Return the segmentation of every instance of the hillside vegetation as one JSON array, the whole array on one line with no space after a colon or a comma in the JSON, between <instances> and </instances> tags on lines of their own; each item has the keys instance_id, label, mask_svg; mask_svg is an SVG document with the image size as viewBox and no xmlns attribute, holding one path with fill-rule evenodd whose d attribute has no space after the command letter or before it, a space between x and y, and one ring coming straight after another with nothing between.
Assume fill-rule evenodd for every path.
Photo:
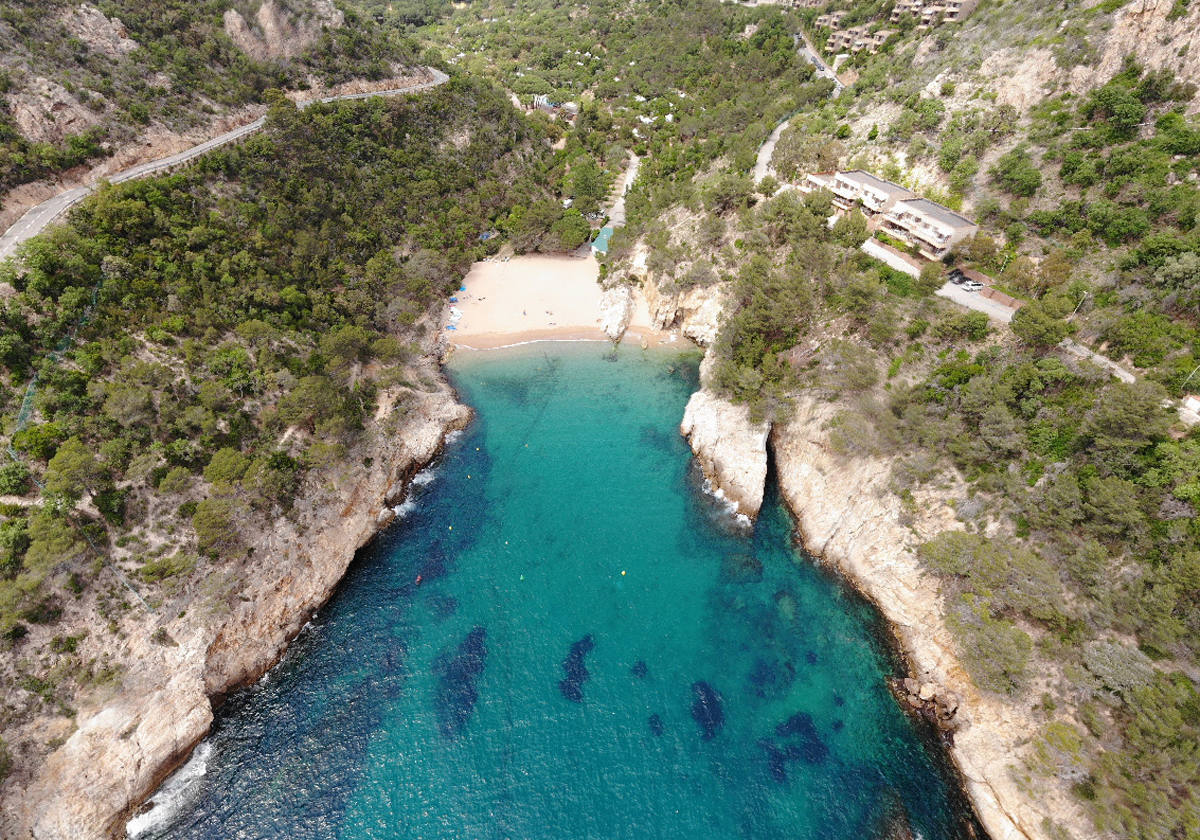
<instances>
[{"instance_id":1,"label":"hillside vegetation","mask_svg":"<svg viewBox=\"0 0 1200 840\"><path fill-rule=\"evenodd\" d=\"M412 45L392 29L374 26L351 8L339 9L329 0L265 0L255 3L226 0L198 3L169 0L152 3L106 0L95 3L27 2L5 3L0 13L0 194L19 184L55 176L73 167L100 159L149 128L181 131L247 103L259 103L268 88L304 90L315 84L330 85L354 79L388 78L416 59ZM240 19L244 27L229 24Z\"/></svg>"},{"instance_id":2,"label":"hillside vegetation","mask_svg":"<svg viewBox=\"0 0 1200 840\"><path fill-rule=\"evenodd\" d=\"M322 486L321 472L355 456L357 442L384 403L394 418L427 383L419 369L435 326L428 317L486 248L480 232L499 227L525 237L531 247L560 247L563 210L552 197L551 152L540 127L511 110L504 95L480 81L456 80L413 98L315 106L301 112L276 94L264 133L205 157L179 174L103 188L72 212L69 222L26 244L23 266L5 269L18 294L0 302L3 445L8 452L0 476L0 637L5 648L1 724L9 739L29 737L23 725L38 715L72 716L77 693L120 682L121 661L95 655L127 629L123 621L183 590L200 593L187 620L206 621L205 583L237 570L251 539L290 513L294 499ZM26 770L52 744L9 743ZM514 207L543 207L510 224Z\"/></svg>"},{"instance_id":3,"label":"hillside vegetation","mask_svg":"<svg viewBox=\"0 0 1200 840\"><path fill-rule=\"evenodd\" d=\"M792 395L809 390L841 406L831 434L843 457L885 458L893 462L893 491L913 510L921 493L947 493L957 509L959 526L925 545L920 558L943 583L946 622L978 687L1033 709L1042 726L1013 770L1034 798L1047 780L1070 795L1101 836L1188 837L1200 827L1200 697L1195 684L1200 626L1200 498L1195 495L1199 433L1180 424L1167 399L1200 388L1200 272L1200 152L1194 79L1181 76L1191 58L1152 42L1113 60L1135 25L1170 33L1196 19L1195 8L1116 3L1056 7L1013 1L982 4L972 20L923 33L904 26L880 54L850 61L859 78L836 100L820 82L788 85L772 100L772 81L752 75L756 61L730 61L723 73L744 73L736 102L761 102L758 119L722 121L738 104L704 113L721 144L653 119L654 98L697 77L707 51L723 41L752 51L769 32L799 33L825 10L850 7L864 20L885 20L891 4L832 3L816 10L712 9L697 15L700 49L689 49L689 26L676 20L675 51L655 57L649 40L622 54L622 31L655 26L632 16L545 10L491 22L495 6L456 13L463 63L479 72L507 72L510 84L603 104L611 116L610 137L640 144L649 155L607 262L607 275L681 292L721 284L732 305L717 343L716 387L766 419L787 417ZM798 109L775 158L781 176L863 165L977 217L984 231L946 261L980 269L1025 304L1009 330L930 295L943 282L938 264L912 279L865 257L856 247L867 237L866 218L854 213L828 227L829 195L774 194L779 182L750 183L751 154L773 122ZM1057 349L1069 335L1133 367L1139 381L1127 385ZM1048 63L1030 85L1008 78L1025 59ZM1048 824L1048 836L1064 835L1067 827ZM534 46L548 32L554 49Z\"/></svg>"}]
</instances>

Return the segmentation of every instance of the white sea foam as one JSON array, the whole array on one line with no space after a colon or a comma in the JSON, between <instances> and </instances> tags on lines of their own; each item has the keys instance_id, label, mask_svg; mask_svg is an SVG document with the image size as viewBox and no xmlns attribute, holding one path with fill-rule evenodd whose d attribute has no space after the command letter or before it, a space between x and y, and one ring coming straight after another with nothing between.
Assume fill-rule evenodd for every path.
<instances>
[{"instance_id":1,"label":"white sea foam","mask_svg":"<svg viewBox=\"0 0 1200 840\"><path fill-rule=\"evenodd\" d=\"M413 511L417 506L416 500L410 497L400 504L392 507L397 519L403 519Z\"/></svg>"},{"instance_id":2,"label":"white sea foam","mask_svg":"<svg viewBox=\"0 0 1200 840\"><path fill-rule=\"evenodd\" d=\"M746 515L739 512L737 504L733 501L727 498L723 488L715 487L709 479L705 477L702 484L703 491L718 503L723 513L738 527L748 529L752 527L752 520Z\"/></svg>"},{"instance_id":3,"label":"white sea foam","mask_svg":"<svg viewBox=\"0 0 1200 840\"><path fill-rule=\"evenodd\" d=\"M171 775L148 801L149 809L134 816L126 825L126 836L132 840L167 827L187 807L193 802L200 789L200 781L207 772L209 759L212 753L211 742L205 741L198 745L186 763Z\"/></svg>"},{"instance_id":4,"label":"white sea foam","mask_svg":"<svg viewBox=\"0 0 1200 840\"><path fill-rule=\"evenodd\" d=\"M410 484L414 487L423 487L433 482L437 476L436 468L430 467L420 470L412 479ZM460 434L457 432L452 432L446 435L447 442L451 442L451 435Z\"/></svg>"}]
</instances>

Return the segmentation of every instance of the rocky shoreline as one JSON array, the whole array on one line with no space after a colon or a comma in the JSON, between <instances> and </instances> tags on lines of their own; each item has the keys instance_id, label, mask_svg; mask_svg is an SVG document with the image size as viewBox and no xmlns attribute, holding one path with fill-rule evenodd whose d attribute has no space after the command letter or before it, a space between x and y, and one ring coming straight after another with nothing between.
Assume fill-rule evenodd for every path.
<instances>
[{"instance_id":1,"label":"rocky shoreline","mask_svg":"<svg viewBox=\"0 0 1200 840\"><path fill-rule=\"evenodd\" d=\"M789 422L771 427L751 421L748 411L718 396L707 385L713 361L709 355L701 368L701 389L692 397L680 427L714 489L752 518L758 513L771 457L784 501L793 517L800 540L809 552L876 607L890 629L910 676L892 686L898 702L930 723L938 732L979 820L993 840L1052 840L1051 824L1065 827L1075 838L1096 838L1096 831L1063 782L1043 779L1036 790L1024 781L1023 759L1040 726L1029 711L1033 701L1008 700L979 691L958 659L956 644L947 627L939 585L919 566L914 547L943 530L961 527L947 497L930 492L918 494L916 516L902 510L900 500L888 487L892 463L887 459L838 456L829 444L829 421L839 407L802 395ZM646 294L656 326L679 329L709 347L718 332L724 293L718 286L669 295L648 280Z\"/></svg>"},{"instance_id":2,"label":"rocky shoreline","mask_svg":"<svg viewBox=\"0 0 1200 840\"><path fill-rule=\"evenodd\" d=\"M412 476L441 452L447 433L465 427L471 416L442 377L431 368L436 390L418 394L398 421L381 411L352 459L297 501L297 513L260 536L249 564L239 570L248 584L225 593L226 611L208 621L183 622L184 616L161 618L159 627L175 644L151 644L149 630L126 642L139 670L127 675L121 694L95 709L80 709L78 730L48 757L36 779L16 793L0 827L5 835L47 840L122 837L124 822L190 754L210 729L213 707L228 693L254 681L274 665L314 611L330 598L359 548L391 520ZM921 499L922 516L910 523L887 486L891 463L881 459L854 459L836 455L828 445L826 425L836 407L802 397L790 422L772 427L707 389L712 356L701 367L701 387L689 402L681 427L713 489L752 519L761 507L770 457L774 457L778 483L805 547L878 608L911 675L892 684L898 702L926 719L939 734L980 822L993 840L1049 840L1046 818L1068 826L1078 838L1092 837L1093 831L1066 791L1044 786L1035 798L1013 772L1036 726L1025 709L979 692L957 660L953 642L945 625L937 584L919 568L912 546L957 522L945 499ZM706 345L716 337L721 308L720 293L664 295L651 285L645 291L656 326L677 328Z\"/></svg>"},{"instance_id":3,"label":"rocky shoreline","mask_svg":"<svg viewBox=\"0 0 1200 840\"><path fill-rule=\"evenodd\" d=\"M229 693L255 681L276 664L313 613L331 597L356 554L394 515L390 507L403 499L412 476L441 453L447 434L466 427L472 415L432 366L427 372L438 381L432 391L413 392L400 413L393 404L379 413L352 454L332 472L310 478L289 517L281 517L254 541L249 560L224 578L204 582L215 594L207 605L191 604L206 611L199 621L169 603L123 638L119 657L128 665L119 693L78 709L76 729L24 785L9 785L0 826L0 835L48 840L84 840L123 837L125 821L183 763L210 729L214 708Z\"/></svg>"},{"instance_id":4,"label":"rocky shoreline","mask_svg":"<svg viewBox=\"0 0 1200 840\"><path fill-rule=\"evenodd\" d=\"M744 441L758 439L762 428L748 422L740 431L732 427L740 415L726 400L703 390L692 401L703 408L700 417L721 417L721 435L708 433L689 402L689 415L681 426L711 481L729 498L748 499L747 476L766 475L768 457L773 457L779 486L805 548L878 608L891 630L910 674L892 686L898 702L930 723L939 734L979 820L992 840L1050 840L1049 821L1068 826L1074 837L1094 837L1094 829L1063 786L1046 782L1035 794L1020 783L1022 758L1038 726L1026 707L979 691L957 659L955 643L945 623L938 584L919 567L914 546L944 529L957 527L948 502L931 494L920 500L921 515L908 524L897 497L887 487L891 464L887 460L847 458L834 453L827 441L827 423L837 407L800 397L795 415L788 423L771 428L766 447L750 450Z\"/></svg>"}]
</instances>

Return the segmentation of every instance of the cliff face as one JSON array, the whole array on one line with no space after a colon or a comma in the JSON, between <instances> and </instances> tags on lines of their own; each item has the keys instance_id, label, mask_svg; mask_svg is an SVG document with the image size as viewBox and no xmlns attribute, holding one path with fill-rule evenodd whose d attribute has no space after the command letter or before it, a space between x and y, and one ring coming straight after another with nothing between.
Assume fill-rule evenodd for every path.
<instances>
[{"instance_id":1,"label":"cliff face","mask_svg":"<svg viewBox=\"0 0 1200 840\"><path fill-rule=\"evenodd\" d=\"M253 17L253 26L235 9L226 10L224 17L225 32L235 44L249 56L258 60L294 58L318 40L324 28L337 29L344 25L344 14L329 0L314 0L300 12L291 11L274 0L264 0Z\"/></svg>"},{"instance_id":2,"label":"cliff face","mask_svg":"<svg viewBox=\"0 0 1200 840\"><path fill-rule=\"evenodd\" d=\"M956 699L958 726L951 754L962 774L978 816L994 840L1048 840L1047 818L1068 828L1074 838L1092 838L1096 832L1063 785L1041 779L1035 792L1017 784L1011 768L1019 768L1028 743L1040 727L1028 712L1029 703L1012 702L978 691L958 660L955 643L945 625L943 605L937 582L920 568L913 546L943 529L955 527L954 514L944 499L928 493L918 500L919 514L911 527L903 523L900 501L887 487L891 464L887 460L847 458L832 453L824 426L836 408L801 397L792 421L773 430L771 439L781 490L808 550L834 566L877 605L897 635L921 683L932 684L928 692Z\"/></svg>"},{"instance_id":3,"label":"cliff face","mask_svg":"<svg viewBox=\"0 0 1200 840\"><path fill-rule=\"evenodd\" d=\"M844 458L829 447L826 426L837 407L801 396L791 421L768 430L782 495L794 515L806 549L834 567L878 607L895 632L918 679L905 680L909 703L954 732L951 752L979 818L993 840L1051 840L1047 820L1065 827L1079 840L1098 836L1064 784L1040 779L1036 792L1016 782L1028 744L1039 729L1026 704L979 692L958 660L955 642L947 628L938 583L920 568L913 547L941 531L958 525L946 498L930 493L919 497L917 521L906 523L899 499L887 488L891 467L889 460ZM750 423L749 413L701 389L689 401L682 426L709 480L751 516L760 507L766 474L768 426Z\"/></svg>"},{"instance_id":4,"label":"cliff face","mask_svg":"<svg viewBox=\"0 0 1200 840\"><path fill-rule=\"evenodd\" d=\"M289 641L333 592L355 554L390 517L384 502L401 497L407 479L438 453L447 432L464 427L471 416L443 383L436 392L417 395L400 417L381 416L365 434L363 443L333 471L311 476L291 515L253 539L250 561L204 582L206 599L187 612L168 602L123 640L124 649L115 653L128 667L118 694L79 709L75 733L47 757L40 771L23 790L9 790L0 832L5 837L32 837L41 840L78 840L123 836L124 821L206 734L212 719L211 700L257 678L278 661Z\"/></svg>"},{"instance_id":5,"label":"cliff face","mask_svg":"<svg viewBox=\"0 0 1200 840\"><path fill-rule=\"evenodd\" d=\"M753 423L747 406L734 404L701 389L689 399L679 431L687 438L708 481L720 496L736 506L738 513L754 519L762 506L767 468L767 439L770 426L764 422Z\"/></svg>"},{"instance_id":6,"label":"cliff face","mask_svg":"<svg viewBox=\"0 0 1200 840\"><path fill-rule=\"evenodd\" d=\"M715 341L719 332L726 297L723 285L705 286L675 291L661 288L657 281L650 279L645 282L643 289L654 328L662 330L678 327L684 335L702 346L709 346Z\"/></svg>"}]
</instances>

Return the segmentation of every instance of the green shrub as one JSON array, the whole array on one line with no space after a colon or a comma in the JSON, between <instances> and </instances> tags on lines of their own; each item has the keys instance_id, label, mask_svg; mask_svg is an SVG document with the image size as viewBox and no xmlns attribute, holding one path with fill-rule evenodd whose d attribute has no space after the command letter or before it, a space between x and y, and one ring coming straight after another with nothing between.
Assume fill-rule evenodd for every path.
<instances>
[{"instance_id":1,"label":"green shrub","mask_svg":"<svg viewBox=\"0 0 1200 840\"><path fill-rule=\"evenodd\" d=\"M177 553L168 557L158 558L145 563L137 572L140 578L147 582L159 582L169 578L189 574L197 564L199 558L192 554Z\"/></svg>"},{"instance_id":2,"label":"green shrub","mask_svg":"<svg viewBox=\"0 0 1200 840\"><path fill-rule=\"evenodd\" d=\"M0 466L0 495L23 495L28 492L30 475L28 468L22 462L13 462Z\"/></svg>"}]
</instances>

